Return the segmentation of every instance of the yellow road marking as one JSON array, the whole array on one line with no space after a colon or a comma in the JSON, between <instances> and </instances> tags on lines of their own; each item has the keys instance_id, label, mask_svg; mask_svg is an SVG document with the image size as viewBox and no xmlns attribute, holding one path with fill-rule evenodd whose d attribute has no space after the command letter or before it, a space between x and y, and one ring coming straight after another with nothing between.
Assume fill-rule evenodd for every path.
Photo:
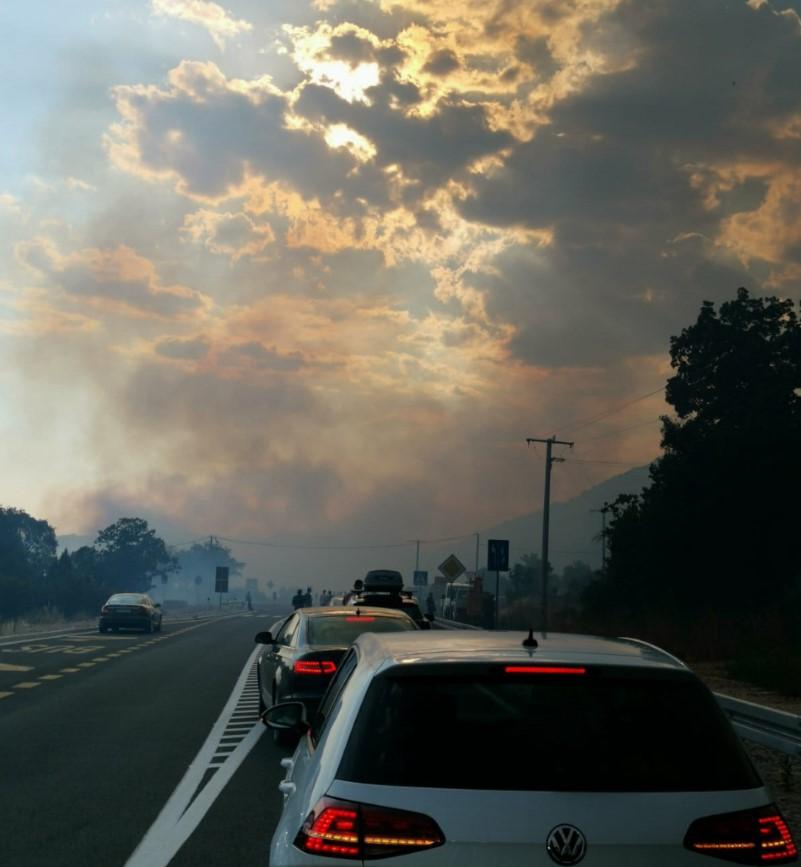
<instances>
[{"instance_id":1,"label":"yellow road marking","mask_svg":"<svg viewBox=\"0 0 801 867\"><path fill-rule=\"evenodd\" d=\"M0 692L0 699L2 699L10 696L13 695L13 692L2 691L4 692Z\"/></svg>"},{"instance_id":2,"label":"yellow road marking","mask_svg":"<svg viewBox=\"0 0 801 867\"><path fill-rule=\"evenodd\" d=\"M38 682L21 682L13 685L15 689L32 689L41 686L42 684Z\"/></svg>"},{"instance_id":3,"label":"yellow road marking","mask_svg":"<svg viewBox=\"0 0 801 867\"><path fill-rule=\"evenodd\" d=\"M85 668L92 667L96 664L93 662L82 662L77 665L81 668Z\"/></svg>"},{"instance_id":4,"label":"yellow road marking","mask_svg":"<svg viewBox=\"0 0 801 867\"><path fill-rule=\"evenodd\" d=\"M31 670L32 666L16 665L14 664L0 663L0 672L22 672Z\"/></svg>"},{"instance_id":5,"label":"yellow road marking","mask_svg":"<svg viewBox=\"0 0 801 867\"><path fill-rule=\"evenodd\" d=\"M39 680L45 681L49 681L62 678L62 674L49 674L45 675L39 677Z\"/></svg>"},{"instance_id":6,"label":"yellow road marking","mask_svg":"<svg viewBox=\"0 0 801 867\"><path fill-rule=\"evenodd\" d=\"M76 673L80 671L80 669L79 668L75 668L69 667L70 668L65 668L61 669L62 674L63 673Z\"/></svg>"}]
</instances>

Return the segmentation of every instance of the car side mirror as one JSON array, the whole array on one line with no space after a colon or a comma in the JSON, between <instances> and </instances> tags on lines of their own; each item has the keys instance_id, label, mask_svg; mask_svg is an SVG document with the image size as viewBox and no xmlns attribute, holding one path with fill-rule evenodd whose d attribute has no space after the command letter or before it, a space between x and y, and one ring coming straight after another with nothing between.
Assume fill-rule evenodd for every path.
<instances>
[{"instance_id":1,"label":"car side mirror","mask_svg":"<svg viewBox=\"0 0 801 867\"><path fill-rule=\"evenodd\" d=\"M254 641L255 643L264 644L274 644L274 640L269 630L264 632L260 632L255 636Z\"/></svg>"},{"instance_id":2,"label":"car side mirror","mask_svg":"<svg viewBox=\"0 0 801 867\"><path fill-rule=\"evenodd\" d=\"M272 706L261 714L262 722L267 726L277 731L295 732L302 735L310 729L305 706L302 702L283 702Z\"/></svg>"}]
</instances>

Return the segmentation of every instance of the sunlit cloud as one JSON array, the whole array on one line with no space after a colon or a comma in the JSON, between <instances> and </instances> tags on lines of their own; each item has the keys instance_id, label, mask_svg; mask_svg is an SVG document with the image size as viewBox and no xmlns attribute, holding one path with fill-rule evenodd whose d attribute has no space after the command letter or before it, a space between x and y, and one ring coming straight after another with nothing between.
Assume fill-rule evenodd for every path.
<instances>
[{"instance_id":1,"label":"sunlit cloud","mask_svg":"<svg viewBox=\"0 0 801 867\"><path fill-rule=\"evenodd\" d=\"M252 24L244 20L232 18L221 5L205 0L151 0L151 7L155 15L183 20L203 27L208 31L218 48L223 49L227 41L241 34L252 30Z\"/></svg>"},{"instance_id":2,"label":"sunlit cloud","mask_svg":"<svg viewBox=\"0 0 801 867\"><path fill-rule=\"evenodd\" d=\"M229 256L234 261L246 256L255 256L261 253L276 240L272 227L268 223L258 224L245 213L218 212L202 209L186 216L182 230L185 236L193 242L203 244L205 248L214 253Z\"/></svg>"}]
</instances>

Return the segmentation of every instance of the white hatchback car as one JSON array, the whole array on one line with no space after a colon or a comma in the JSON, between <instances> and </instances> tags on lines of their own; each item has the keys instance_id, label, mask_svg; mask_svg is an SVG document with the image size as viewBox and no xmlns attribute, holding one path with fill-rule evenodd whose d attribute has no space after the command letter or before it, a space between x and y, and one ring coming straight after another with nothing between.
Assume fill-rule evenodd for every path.
<instances>
[{"instance_id":1,"label":"white hatchback car","mask_svg":"<svg viewBox=\"0 0 801 867\"><path fill-rule=\"evenodd\" d=\"M332 858L362 862L378 859L410 865L465 867L538 867L584 863L588 867L639 867L711 864L713 860L750 864L785 864L796 860L796 848L787 827L711 693L681 661L656 647L631 639L609 640L585 636L548 634L528 643L523 633L443 631L361 635L344 658L310 727L302 717L302 705L288 703L270 708L265 717L270 726L306 730L292 758L282 760L288 774L279 787L286 798L270 851L270 867L329 865Z\"/></svg>"}]
</instances>

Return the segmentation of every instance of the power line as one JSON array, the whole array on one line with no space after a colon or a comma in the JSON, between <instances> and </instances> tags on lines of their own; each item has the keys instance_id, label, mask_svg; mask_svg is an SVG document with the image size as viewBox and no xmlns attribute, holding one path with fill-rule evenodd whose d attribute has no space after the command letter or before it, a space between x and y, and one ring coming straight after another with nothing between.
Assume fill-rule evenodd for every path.
<instances>
[{"instance_id":1,"label":"power line","mask_svg":"<svg viewBox=\"0 0 801 867\"><path fill-rule=\"evenodd\" d=\"M563 428L573 433L597 422L630 406L664 391L666 386L662 385L661 387L641 396L632 399L593 416L578 419L571 424L557 426Z\"/></svg>"},{"instance_id":2,"label":"power line","mask_svg":"<svg viewBox=\"0 0 801 867\"><path fill-rule=\"evenodd\" d=\"M661 420L661 416L656 418L641 422L637 424L611 431L583 441L584 443L591 442L611 436L613 436L632 430L653 424Z\"/></svg>"}]
</instances>

